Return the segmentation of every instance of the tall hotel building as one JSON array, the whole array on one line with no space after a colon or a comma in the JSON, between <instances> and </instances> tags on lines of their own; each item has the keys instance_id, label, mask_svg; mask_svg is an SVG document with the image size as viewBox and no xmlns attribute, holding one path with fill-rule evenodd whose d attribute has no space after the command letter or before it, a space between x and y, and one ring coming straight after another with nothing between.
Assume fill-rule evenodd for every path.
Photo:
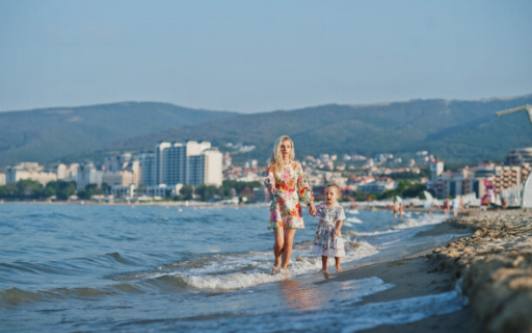
<instances>
[{"instance_id":1,"label":"tall hotel building","mask_svg":"<svg viewBox=\"0 0 532 333\"><path fill-rule=\"evenodd\" d=\"M185 143L179 143L161 142L157 144L154 154L146 154L141 156L142 180L142 184L146 186L154 186L159 185L174 186L179 184L192 185L196 186L201 184L220 186L223 180L222 171L222 154L217 150L212 148L210 142L203 142L189 141Z\"/></svg>"}]
</instances>

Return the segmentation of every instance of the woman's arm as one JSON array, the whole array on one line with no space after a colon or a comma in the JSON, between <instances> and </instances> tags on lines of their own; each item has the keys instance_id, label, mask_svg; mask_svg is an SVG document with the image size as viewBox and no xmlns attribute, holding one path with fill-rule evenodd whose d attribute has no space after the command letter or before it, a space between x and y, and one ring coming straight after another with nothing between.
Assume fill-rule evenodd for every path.
<instances>
[{"instance_id":1,"label":"woman's arm","mask_svg":"<svg viewBox=\"0 0 532 333\"><path fill-rule=\"evenodd\" d=\"M266 170L266 175L264 179L264 184L267 189L270 196L274 196L276 192L276 184L275 177L273 171L273 166L268 166Z\"/></svg>"}]
</instances>

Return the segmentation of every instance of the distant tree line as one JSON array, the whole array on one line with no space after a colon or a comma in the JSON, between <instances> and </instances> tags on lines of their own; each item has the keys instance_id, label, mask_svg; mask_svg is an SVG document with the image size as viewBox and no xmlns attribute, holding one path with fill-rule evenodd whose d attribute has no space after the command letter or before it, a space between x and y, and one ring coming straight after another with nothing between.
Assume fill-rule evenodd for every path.
<instances>
[{"instance_id":1,"label":"distant tree line","mask_svg":"<svg viewBox=\"0 0 532 333\"><path fill-rule=\"evenodd\" d=\"M71 196L76 195L79 199L87 200L95 195L111 194L111 187L104 183L100 188L95 184L89 184L84 189L78 190L74 181L54 181L50 182L45 185L33 180L19 180L18 182L0 186L0 199L7 200L47 200L52 198L61 201L68 200ZM237 198L241 201L244 197L248 201L253 201L262 200L262 197L256 198L257 188L262 189L262 185L259 181L246 182L230 180L225 180L221 186L204 185L196 186L184 185L178 194L171 199L178 201L188 200L215 201ZM406 198L421 197L423 192L426 188L424 184L408 180L399 180L397 188L379 193L368 193L357 191L343 193L343 200L355 199L357 201L379 200L388 199L398 196ZM321 193L315 193L317 199L321 200Z\"/></svg>"},{"instance_id":2,"label":"distant tree line","mask_svg":"<svg viewBox=\"0 0 532 333\"><path fill-rule=\"evenodd\" d=\"M75 181L53 181L49 182L45 185L33 180L20 180L15 183L0 186L0 199L7 200L45 200L53 198L61 201L68 200L71 196L75 195L80 199L87 200L95 195L111 194L111 187L105 183L100 187L95 184L90 184L78 191ZM219 187L208 185L193 186L187 185L182 187L179 194L172 199L177 200L186 200L217 201L236 197L241 198L245 197L249 200L253 200L256 188L262 187L261 182L246 182L227 180Z\"/></svg>"},{"instance_id":3,"label":"distant tree line","mask_svg":"<svg viewBox=\"0 0 532 333\"><path fill-rule=\"evenodd\" d=\"M255 194L255 189L262 188L262 184L258 181L246 182L231 180L224 180L222 186L204 185L196 186L184 185L181 189L179 194L173 200L188 200L197 199L203 201L215 201L229 199L237 197L238 198L246 198L253 201Z\"/></svg>"},{"instance_id":4,"label":"distant tree line","mask_svg":"<svg viewBox=\"0 0 532 333\"><path fill-rule=\"evenodd\" d=\"M366 201L381 200L390 199L396 196L399 196L403 198L422 198L423 191L427 190L426 189L426 185L413 181L407 180L400 180L397 187L392 190L388 190L381 193L368 193L360 191L349 192L344 195L344 199L348 200L350 199L354 199L357 201Z\"/></svg>"}]
</instances>

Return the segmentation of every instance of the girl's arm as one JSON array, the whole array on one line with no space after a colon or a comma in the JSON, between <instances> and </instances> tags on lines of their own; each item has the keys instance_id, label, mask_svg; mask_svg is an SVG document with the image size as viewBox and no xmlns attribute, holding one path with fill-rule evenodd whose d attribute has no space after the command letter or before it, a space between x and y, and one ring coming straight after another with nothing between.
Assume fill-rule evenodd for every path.
<instances>
[{"instance_id":1,"label":"girl's arm","mask_svg":"<svg viewBox=\"0 0 532 333\"><path fill-rule=\"evenodd\" d=\"M336 222L335 231L335 235L337 236L339 236L343 235L341 233L341 229L343 225L344 221L342 220L337 220Z\"/></svg>"},{"instance_id":2,"label":"girl's arm","mask_svg":"<svg viewBox=\"0 0 532 333\"><path fill-rule=\"evenodd\" d=\"M335 235L337 236L341 236L341 229L344 223L345 218L346 220L345 213L342 207L341 206L337 216L335 228Z\"/></svg>"}]
</instances>

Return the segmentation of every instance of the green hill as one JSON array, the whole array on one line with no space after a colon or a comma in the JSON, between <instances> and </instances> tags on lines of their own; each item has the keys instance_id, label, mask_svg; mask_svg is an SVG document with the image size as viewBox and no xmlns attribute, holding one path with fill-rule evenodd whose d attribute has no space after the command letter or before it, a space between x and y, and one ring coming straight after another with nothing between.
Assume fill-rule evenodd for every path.
<instances>
[{"instance_id":1,"label":"green hill","mask_svg":"<svg viewBox=\"0 0 532 333\"><path fill-rule=\"evenodd\" d=\"M0 167L26 160L45 162L61 160L80 160L87 157L94 158L110 151L123 150L151 150L159 140L183 141L187 139L210 140L218 147L227 142L239 142L256 145L257 149L241 157L265 160L269 155L275 138L282 134L289 134L296 140L297 154L340 153L374 154L382 152L401 153L427 149L450 162L459 163L470 163L485 160L501 160L512 147L532 146L532 125L528 121L526 113L514 114L499 118L495 116L495 111L523 104L532 104L532 95L511 98L474 101L420 100L369 105L344 105L332 104L292 110L247 114L190 109L164 103L132 102L69 108L56 108L0 113Z\"/></svg>"},{"instance_id":2,"label":"green hill","mask_svg":"<svg viewBox=\"0 0 532 333\"><path fill-rule=\"evenodd\" d=\"M227 141L254 144L258 148L248 156L263 159L269 156L274 139L284 133L291 135L296 142L297 152L305 154L330 153L350 153L373 154L381 152L414 152L418 150L428 150L451 162L460 163L470 163L489 159L500 160L512 148L532 145L532 126L529 122L526 113L509 115L501 118L496 117L495 111L527 103L532 103L532 95L517 98L476 101L418 100L377 105L361 106L339 105L333 104L288 111L280 111L247 115L239 115L201 124L197 126L186 126L151 135L130 139L122 143L122 148L148 147L160 139L184 140L188 138L202 138L220 145Z\"/></svg>"},{"instance_id":3,"label":"green hill","mask_svg":"<svg viewBox=\"0 0 532 333\"><path fill-rule=\"evenodd\" d=\"M24 111L0 112L0 166L27 160L43 162L51 162L69 156L83 157L108 148L125 139L160 131L175 127L199 124L203 122L231 116L235 113L207 111L181 107L166 103L140 102L125 102L119 103L74 107L49 108Z\"/></svg>"}]
</instances>

